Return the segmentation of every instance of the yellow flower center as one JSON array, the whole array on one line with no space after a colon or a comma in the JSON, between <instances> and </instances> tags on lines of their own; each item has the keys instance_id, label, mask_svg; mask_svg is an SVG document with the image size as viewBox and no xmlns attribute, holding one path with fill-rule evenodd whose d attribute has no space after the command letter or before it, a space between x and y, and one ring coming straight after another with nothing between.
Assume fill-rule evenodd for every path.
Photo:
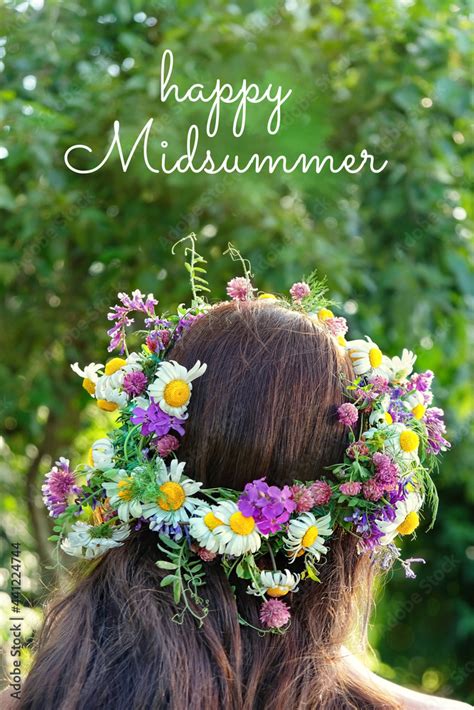
<instances>
[{"instance_id":1,"label":"yellow flower center","mask_svg":"<svg viewBox=\"0 0 474 710\"><path fill-rule=\"evenodd\" d=\"M268 596L273 597L279 597L284 596L288 593L289 589L288 588L280 587L275 587L267 589L267 592Z\"/></svg>"},{"instance_id":2,"label":"yellow flower center","mask_svg":"<svg viewBox=\"0 0 474 710\"><path fill-rule=\"evenodd\" d=\"M426 407L423 404L419 403L412 410L412 415L418 420L422 419L426 411Z\"/></svg>"},{"instance_id":3,"label":"yellow flower center","mask_svg":"<svg viewBox=\"0 0 474 710\"><path fill-rule=\"evenodd\" d=\"M203 521L207 528L212 531L218 526L223 524L221 520L220 520L215 516L213 512L210 511L204 516Z\"/></svg>"},{"instance_id":4,"label":"yellow flower center","mask_svg":"<svg viewBox=\"0 0 474 710\"><path fill-rule=\"evenodd\" d=\"M186 405L190 398L190 393L191 391L190 386L186 381L177 379L169 382L165 387L163 396L166 403L167 404L172 407L180 407Z\"/></svg>"},{"instance_id":5,"label":"yellow flower center","mask_svg":"<svg viewBox=\"0 0 474 710\"><path fill-rule=\"evenodd\" d=\"M92 467L94 466L93 454L93 450L92 447L91 447L88 452L87 461L88 465Z\"/></svg>"},{"instance_id":6,"label":"yellow flower center","mask_svg":"<svg viewBox=\"0 0 474 710\"><path fill-rule=\"evenodd\" d=\"M319 532L317 526L313 525L313 526L309 527L305 533L302 539L301 543L304 548L310 547L316 540L318 536Z\"/></svg>"},{"instance_id":7,"label":"yellow flower center","mask_svg":"<svg viewBox=\"0 0 474 710\"><path fill-rule=\"evenodd\" d=\"M419 445L419 435L412 431L407 429L401 432L399 439L400 446L403 451L407 453L410 453L417 450Z\"/></svg>"},{"instance_id":8,"label":"yellow flower center","mask_svg":"<svg viewBox=\"0 0 474 710\"><path fill-rule=\"evenodd\" d=\"M116 357L107 362L105 366L105 371L104 369L106 375L112 375L120 369L127 364L125 359Z\"/></svg>"},{"instance_id":9,"label":"yellow flower center","mask_svg":"<svg viewBox=\"0 0 474 710\"><path fill-rule=\"evenodd\" d=\"M115 403L106 401L108 400L98 399L97 404L99 408L105 411L111 412L115 411L118 407L119 406Z\"/></svg>"},{"instance_id":10,"label":"yellow flower center","mask_svg":"<svg viewBox=\"0 0 474 710\"><path fill-rule=\"evenodd\" d=\"M157 505L163 510L168 511L172 510L175 511L182 507L186 498L185 492L182 486L178 483L172 481L168 481L161 485L159 489L164 495L157 498Z\"/></svg>"},{"instance_id":11,"label":"yellow flower center","mask_svg":"<svg viewBox=\"0 0 474 710\"><path fill-rule=\"evenodd\" d=\"M338 337L337 335L337 341L340 346L344 347L347 345L347 341L345 337L343 335L339 335Z\"/></svg>"},{"instance_id":12,"label":"yellow flower center","mask_svg":"<svg viewBox=\"0 0 474 710\"><path fill-rule=\"evenodd\" d=\"M133 496L132 493L132 489L131 485L132 481L130 477L118 482L118 489L119 487L118 495L122 500L127 502L131 500Z\"/></svg>"},{"instance_id":13,"label":"yellow flower center","mask_svg":"<svg viewBox=\"0 0 474 710\"><path fill-rule=\"evenodd\" d=\"M232 531L239 535L249 535L253 532L255 527L255 523L254 518L250 516L248 517L244 516L239 510L230 516L229 521L229 525Z\"/></svg>"},{"instance_id":14,"label":"yellow flower center","mask_svg":"<svg viewBox=\"0 0 474 710\"><path fill-rule=\"evenodd\" d=\"M323 308L318 311L318 316L321 321L325 321L326 320L334 317L334 316L333 312L329 309L325 308Z\"/></svg>"},{"instance_id":15,"label":"yellow flower center","mask_svg":"<svg viewBox=\"0 0 474 710\"><path fill-rule=\"evenodd\" d=\"M267 293L261 293L260 295L259 293L258 299L271 299L276 300L276 298L273 294Z\"/></svg>"},{"instance_id":16,"label":"yellow flower center","mask_svg":"<svg viewBox=\"0 0 474 710\"><path fill-rule=\"evenodd\" d=\"M402 523L398 526L397 531L400 535L408 535L414 532L414 531L419 525L419 514L413 511L408 514Z\"/></svg>"},{"instance_id":17,"label":"yellow flower center","mask_svg":"<svg viewBox=\"0 0 474 710\"><path fill-rule=\"evenodd\" d=\"M385 422L389 425L393 423L393 419L390 413L389 412L385 412L384 415Z\"/></svg>"},{"instance_id":18,"label":"yellow flower center","mask_svg":"<svg viewBox=\"0 0 474 710\"><path fill-rule=\"evenodd\" d=\"M94 382L88 378L84 378L83 381L82 385L85 390L91 395L95 395L96 386Z\"/></svg>"},{"instance_id":19,"label":"yellow flower center","mask_svg":"<svg viewBox=\"0 0 474 710\"><path fill-rule=\"evenodd\" d=\"M377 347L372 347L369 351L368 355L370 364L372 368L379 368L382 363L382 354L381 350Z\"/></svg>"}]
</instances>

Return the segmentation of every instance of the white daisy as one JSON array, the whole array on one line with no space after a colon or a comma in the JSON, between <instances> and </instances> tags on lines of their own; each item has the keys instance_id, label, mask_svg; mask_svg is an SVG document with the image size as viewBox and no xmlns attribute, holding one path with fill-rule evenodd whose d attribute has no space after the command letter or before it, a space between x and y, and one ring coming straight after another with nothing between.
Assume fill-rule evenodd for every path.
<instances>
[{"instance_id":1,"label":"white daisy","mask_svg":"<svg viewBox=\"0 0 474 710\"><path fill-rule=\"evenodd\" d=\"M383 356L381 351L377 345L366 335L366 340L359 339L359 340L348 341L346 345L347 351L351 359L356 376L382 374L382 366Z\"/></svg>"},{"instance_id":2,"label":"white daisy","mask_svg":"<svg viewBox=\"0 0 474 710\"><path fill-rule=\"evenodd\" d=\"M124 522L128 522L130 518L139 518L142 514L143 507L138 497L134 486L135 480L133 472L130 474L123 469L114 473L107 475L110 480L103 483L111 507L117 510L118 517Z\"/></svg>"},{"instance_id":3,"label":"white daisy","mask_svg":"<svg viewBox=\"0 0 474 710\"><path fill-rule=\"evenodd\" d=\"M382 366L383 374L389 378L390 382L399 384L405 382L408 376L412 373L414 364L417 356L411 351L404 349L401 357L396 356L392 358L384 357Z\"/></svg>"},{"instance_id":4,"label":"white daisy","mask_svg":"<svg viewBox=\"0 0 474 710\"><path fill-rule=\"evenodd\" d=\"M129 396L123 389L123 382L126 374L136 371L142 371L141 358L136 353L132 353L127 359L119 358L113 358L105 365L104 374L97 379L95 387L95 396L98 402L100 408L109 411L126 406L129 400Z\"/></svg>"},{"instance_id":5,"label":"white daisy","mask_svg":"<svg viewBox=\"0 0 474 710\"><path fill-rule=\"evenodd\" d=\"M111 526L104 525L96 526L92 526L82 521L79 521L73 524L71 531L61 544L61 547L66 554L77 557L84 557L87 559L95 558L110 549L121 546L130 533L130 529L128 525Z\"/></svg>"},{"instance_id":6,"label":"white daisy","mask_svg":"<svg viewBox=\"0 0 474 710\"><path fill-rule=\"evenodd\" d=\"M104 471L113 467L114 448L112 442L106 437L95 441L90 448L88 458L88 462L91 467Z\"/></svg>"},{"instance_id":7,"label":"white daisy","mask_svg":"<svg viewBox=\"0 0 474 710\"><path fill-rule=\"evenodd\" d=\"M191 496L201 488L202 483L194 481L183 475L184 462L179 463L177 459L173 459L168 468L164 467L157 472L156 479L158 489L156 501L152 503L148 503L143 506L143 516L149 518L153 516L155 522L170 525L174 525L188 522L191 514L202 501Z\"/></svg>"},{"instance_id":8,"label":"white daisy","mask_svg":"<svg viewBox=\"0 0 474 710\"><path fill-rule=\"evenodd\" d=\"M377 404L375 409L370 413L369 418L369 424L376 427L380 429L392 424L393 420L388 410L390 403L390 395L386 395L381 398Z\"/></svg>"},{"instance_id":9,"label":"white daisy","mask_svg":"<svg viewBox=\"0 0 474 710\"><path fill-rule=\"evenodd\" d=\"M255 552L261 547L261 537L257 529L254 518L250 516L244 516L240 511L236 503L229 501L225 501L213 509L218 520L222 521L222 525L216 526L214 533L219 540L220 550L227 555L239 556L249 552Z\"/></svg>"},{"instance_id":10,"label":"white daisy","mask_svg":"<svg viewBox=\"0 0 474 710\"><path fill-rule=\"evenodd\" d=\"M91 396L95 395L96 384L99 377L98 373L105 367L101 364L91 363L82 369L79 366L78 362L70 365L73 372L83 378L83 387Z\"/></svg>"},{"instance_id":11,"label":"white daisy","mask_svg":"<svg viewBox=\"0 0 474 710\"><path fill-rule=\"evenodd\" d=\"M162 410L173 416L182 417L185 413L190 400L192 389L192 381L203 375L207 368L207 365L199 361L189 370L175 361L167 361L161 363L157 372L156 378L152 384L148 388L149 395L157 402Z\"/></svg>"},{"instance_id":12,"label":"white daisy","mask_svg":"<svg viewBox=\"0 0 474 710\"><path fill-rule=\"evenodd\" d=\"M289 592L298 591L298 585L300 581L300 574L293 574L288 570L283 571L261 571L258 582L253 582L251 586L247 589L247 593L255 595L261 595L262 591L269 596L274 598L284 596Z\"/></svg>"},{"instance_id":13,"label":"white daisy","mask_svg":"<svg viewBox=\"0 0 474 710\"><path fill-rule=\"evenodd\" d=\"M391 543L397 535L411 535L419 525L419 517L418 513L424 500L418 492L412 491L407 494L404 501L398 501L395 505L395 515L394 519L390 521L382 520L376 520L377 527L384 534L379 542L383 545L387 545Z\"/></svg>"},{"instance_id":14,"label":"white daisy","mask_svg":"<svg viewBox=\"0 0 474 710\"><path fill-rule=\"evenodd\" d=\"M198 542L200 546L211 552L221 553L226 545L216 536L215 531L224 522L218 518L215 513L216 506L205 505L196 510L190 520L189 527L190 535Z\"/></svg>"},{"instance_id":15,"label":"white daisy","mask_svg":"<svg viewBox=\"0 0 474 710\"><path fill-rule=\"evenodd\" d=\"M414 418L419 420L422 419L426 411L426 406L424 397L422 393L414 390L404 399L403 403L406 408L410 411Z\"/></svg>"},{"instance_id":16,"label":"white daisy","mask_svg":"<svg viewBox=\"0 0 474 710\"><path fill-rule=\"evenodd\" d=\"M292 563L298 557L305 553L311 553L318 561L322 554L326 554L329 550L324 544L326 538L332 534L331 523L331 519L329 513L317 519L313 513L308 512L302 514L290 522L285 543L285 548L291 558Z\"/></svg>"},{"instance_id":17,"label":"white daisy","mask_svg":"<svg viewBox=\"0 0 474 710\"><path fill-rule=\"evenodd\" d=\"M420 441L419 435L414 431L403 424L399 422L391 425L385 428L384 433L387 435L385 441L385 450L389 453L399 462L407 464L419 461L418 452Z\"/></svg>"}]
</instances>

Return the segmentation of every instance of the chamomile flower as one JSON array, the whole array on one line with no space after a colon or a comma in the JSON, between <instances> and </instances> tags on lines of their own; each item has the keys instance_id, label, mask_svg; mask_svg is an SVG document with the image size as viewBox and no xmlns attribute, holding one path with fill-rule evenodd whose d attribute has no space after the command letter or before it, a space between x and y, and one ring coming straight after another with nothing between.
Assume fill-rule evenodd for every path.
<instances>
[{"instance_id":1,"label":"chamomile flower","mask_svg":"<svg viewBox=\"0 0 474 710\"><path fill-rule=\"evenodd\" d=\"M324 545L325 539L332 534L331 523L331 519L329 513L317 519L313 513L309 512L301 515L291 521L289 525L285 542L285 548L293 562L296 558L305 553L311 553L318 561L322 555L328 552L328 548Z\"/></svg>"},{"instance_id":2,"label":"chamomile flower","mask_svg":"<svg viewBox=\"0 0 474 710\"><path fill-rule=\"evenodd\" d=\"M157 402L162 410L171 415L179 417L184 417L191 396L193 380L203 375L206 370L207 365L199 361L189 370L175 361L165 361L160 364L155 380L148 388L149 395Z\"/></svg>"},{"instance_id":3,"label":"chamomile flower","mask_svg":"<svg viewBox=\"0 0 474 710\"><path fill-rule=\"evenodd\" d=\"M379 530L383 533L383 537L379 541L380 544L387 545L391 543L397 535L409 535L413 533L418 526L420 521L418 512L422 506L423 500L420 494L415 491L410 491L402 501L398 501L395 505L395 516L393 520L376 520L375 522Z\"/></svg>"},{"instance_id":4,"label":"chamomile flower","mask_svg":"<svg viewBox=\"0 0 474 710\"><path fill-rule=\"evenodd\" d=\"M388 409L390 405L390 396L386 395L380 399L380 400L373 411L369 414L369 424L378 428L383 428L393 423L392 417Z\"/></svg>"},{"instance_id":5,"label":"chamomile flower","mask_svg":"<svg viewBox=\"0 0 474 710\"><path fill-rule=\"evenodd\" d=\"M385 375L389 378L390 382L400 384L404 383L413 370L413 366L416 360L416 356L413 352L403 348L402 356L400 357L396 356L392 358L384 357L383 360L382 369Z\"/></svg>"},{"instance_id":6,"label":"chamomile flower","mask_svg":"<svg viewBox=\"0 0 474 710\"><path fill-rule=\"evenodd\" d=\"M113 466L114 448L111 440L105 437L95 441L90 448L88 456L88 463L90 467L103 471L114 467Z\"/></svg>"},{"instance_id":7,"label":"chamomile flower","mask_svg":"<svg viewBox=\"0 0 474 710\"><path fill-rule=\"evenodd\" d=\"M128 522L132 518L138 518L142 515L143 507L138 495L138 488L133 472L130 474L123 470L108 475L109 480L104 482L103 486L109 499L109 503L112 508L117 510L118 517L124 522Z\"/></svg>"},{"instance_id":8,"label":"chamomile flower","mask_svg":"<svg viewBox=\"0 0 474 710\"><path fill-rule=\"evenodd\" d=\"M143 509L143 517L148 518L153 518L155 524L175 525L188 522L191 514L202 501L192 496L201 488L202 483L194 481L183 475L184 462L179 463L177 459L173 459L168 468L164 467L159 469L156 476L157 493L155 502L144 504Z\"/></svg>"},{"instance_id":9,"label":"chamomile flower","mask_svg":"<svg viewBox=\"0 0 474 710\"><path fill-rule=\"evenodd\" d=\"M366 335L366 340L359 339L359 340L348 341L346 345L347 351L352 361L355 374L359 376L364 375L373 375L382 374L382 368L383 356L381 351L377 345Z\"/></svg>"},{"instance_id":10,"label":"chamomile flower","mask_svg":"<svg viewBox=\"0 0 474 710\"><path fill-rule=\"evenodd\" d=\"M73 524L71 531L61 544L61 547L66 554L77 557L84 557L87 559L95 558L110 549L121 546L130 533L130 529L128 525L124 525L112 526L105 523L97 526L93 526L83 521L79 521Z\"/></svg>"},{"instance_id":11,"label":"chamomile flower","mask_svg":"<svg viewBox=\"0 0 474 710\"><path fill-rule=\"evenodd\" d=\"M420 442L420 438L417 433L402 423L395 423L386 428L384 432L387 435L385 441L385 449L397 462L401 462L408 464L419 461L418 452Z\"/></svg>"},{"instance_id":12,"label":"chamomile flower","mask_svg":"<svg viewBox=\"0 0 474 710\"><path fill-rule=\"evenodd\" d=\"M290 592L294 592L298 591L298 585L300 581L300 575L292 573L288 570L283 571L261 571L259 579L250 586L247 591L250 594L259 595L263 592L269 596L275 598L284 596Z\"/></svg>"},{"instance_id":13,"label":"chamomile flower","mask_svg":"<svg viewBox=\"0 0 474 710\"><path fill-rule=\"evenodd\" d=\"M257 529L255 519L251 516L244 516L235 502L225 501L213 509L217 520L222 521L222 525L216 526L214 533L219 541L221 551L225 554L237 556L243 555L247 552L255 552L261 547L261 537Z\"/></svg>"},{"instance_id":14,"label":"chamomile flower","mask_svg":"<svg viewBox=\"0 0 474 710\"><path fill-rule=\"evenodd\" d=\"M113 411L118 408L123 408L129 402L129 395L123 388L124 379L127 374L138 371L142 369L140 356L134 353L126 359L117 357L113 358L105 365L104 374L97 379L95 390L95 396L99 407L106 411Z\"/></svg>"},{"instance_id":15,"label":"chamomile flower","mask_svg":"<svg viewBox=\"0 0 474 710\"><path fill-rule=\"evenodd\" d=\"M78 361L70 366L73 372L83 378L82 386L91 396L95 395L96 384L99 377L98 373L105 367L101 364L91 363L82 369L79 367Z\"/></svg>"},{"instance_id":16,"label":"chamomile flower","mask_svg":"<svg viewBox=\"0 0 474 710\"><path fill-rule=\"evenodd\" d=\"M404 399L403 404L411 413L415 419L419 420L423 419L427 409L424 398L423 393L416 390L413 390L409 395L409 396Z\"/></svg>"},{"instance_id":17,"label":"chamomile flower","mask_svg":"<svg viewBox=\"0 0 474 710\"><path fill-rule=\"evenodd\" d=\"M216 506L205 505L196 510L190 520L189 527L190 535L198 542L200 546L213 553L218 553L222 552L224 546L221 540L216 535L214 530L224 523L216 516L215 511Z\"/></svg>"}]
</instances>

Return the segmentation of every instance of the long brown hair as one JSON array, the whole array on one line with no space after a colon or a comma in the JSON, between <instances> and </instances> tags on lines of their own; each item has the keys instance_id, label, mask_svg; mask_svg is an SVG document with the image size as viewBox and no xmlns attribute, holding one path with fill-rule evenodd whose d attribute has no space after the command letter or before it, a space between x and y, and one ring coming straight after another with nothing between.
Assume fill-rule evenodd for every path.
<instances>
[{"instance_id":1,"label":"long brown hair","mask_svg":"<svg viewBox=\"0 0 474 710\"><path fill-rule=\"evenodd\" d=\"M39 638L36 660L23 688L22 710L76 710L100 708L119 710L200 710L206 708L237 710L320 708L324 710L398 707L380 691L347 672L339 654L358 618L368 617L372 571L368 559L357 554L355 537L339 530L330 541L330 553L320 569L321 584L305 582L291 600L292 623L285 635L262 635L238 622L239 615L258 627L258 600L244 592L235 579L237 602L219 564L208 564L205 592L211 610L200 629L189 614L180 626L171 620L176 611L169 589L159 587L163 572L156 567L156 534L146 529L135 532L123 546L109 552L82 575L71 591L52 605ZM264 476L272 484L318 479L328 466L342 459L346 436L333 413L344 398L341 374L351 375L350 366L333 342L312 319L268 301L221 304L197 321L173 349L171 357L189 368L199 359L208 364L207 373L195 384L186 433L178 456L187 462L186 472L207 486L224 486L242 490L246 482Z\"/></svg>"}]
</instances>

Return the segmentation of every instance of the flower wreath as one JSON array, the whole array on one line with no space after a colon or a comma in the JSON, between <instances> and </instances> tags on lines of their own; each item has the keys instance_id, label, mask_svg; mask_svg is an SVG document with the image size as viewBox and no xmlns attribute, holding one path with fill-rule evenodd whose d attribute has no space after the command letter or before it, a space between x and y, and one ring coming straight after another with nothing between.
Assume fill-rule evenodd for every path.
<instances>
[{"instance_id":1,"label":"flower wreath","mask_svg":"<svg viewBox=\"0 0 474 710\"><path fill-rule=\"evenodd\" d=\"M121 304L114 306L108 316L111 322L109 351L120 350L105 365L92 363L81 369L76 362L71 368L83 379L83 386L103 411L118 411L117 428L91 445L88 462L71 471L68 459L60 458L48 474L42 489L45 503L55 522L53 539L69 555L91 559L125 543L131 532L146 524L157 533L157 544L163 558L156 565L166 571L160 585L172 587L175 604L183 603L175 618L179 622L187 609L201 622L208 610L202 595L206 564L218 561L226 573L248 581L247 593L262 597L259 631L281 632L288 627L291 615L289 606L281 599L308 580L319 581L317 565L326 556L334 529L338 526L357 536L360 553L370 551L384 568L399 558L408 577L415 577L410 564L421 559L401 560L395 538L416 532L422 505L427 498L436 516L437 496L430 474L435 467L437 454L448 448L442 410L431 406L433 372L412 373L415 356L405 349L401 357L387 358L371 339L346 340L348 327L345 318L334 316L325 297L326 288L314 275L290 288L291 299L278 298L281 304L310 314L350 356L356 377L346 385L348 401L336 410L341 426L347 427L349 443L342 462L329 468L333 476L307 483L296 481L281 488L267 483L265 477L249 482L241 492L223 488L206 489L184 472L185 466L175 455L184 432L194 381L206 373L206 365L198 362L189 370L167 357L175 343L211 307L206 299L205 260L196 252L194 234L185 250L193 295L191 308L180 306L174 315L157 316L155 310L157 300L138 291L117 294ZM276 298L267 293L258 295L252 285L250 268L231 245L229 254L242 262L245 276L233 278L226 287L230 299ZM144 342L139 353L127 351L126 332L137 313L145 315ZM280 571L275 562L277 552L285 552L289 567ZM298 575L290 570L292 563L301 556L304 570Z\"/></svg>"}]
</instances>

